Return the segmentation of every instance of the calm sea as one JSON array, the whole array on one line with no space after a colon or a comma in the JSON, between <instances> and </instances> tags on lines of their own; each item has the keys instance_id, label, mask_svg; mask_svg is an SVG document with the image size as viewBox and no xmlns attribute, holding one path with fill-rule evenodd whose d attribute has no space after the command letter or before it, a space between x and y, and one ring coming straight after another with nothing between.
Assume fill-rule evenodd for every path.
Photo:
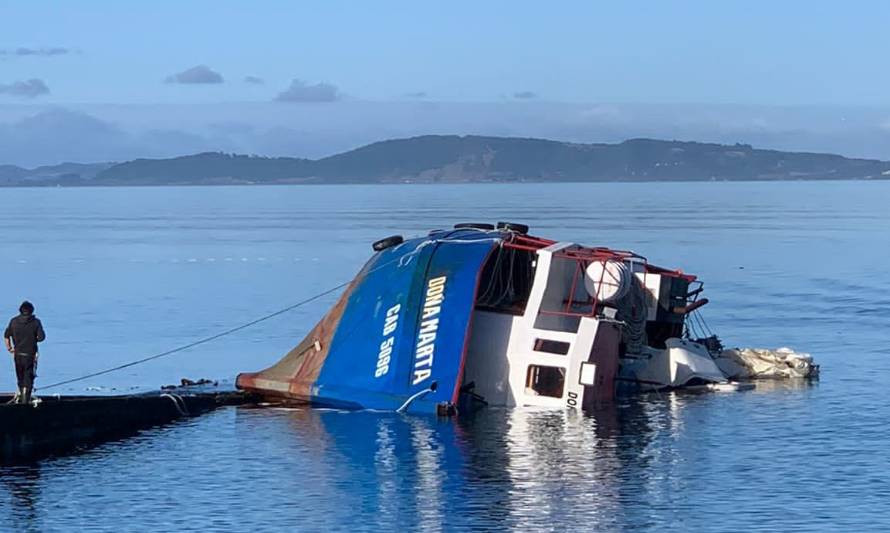
<instances>
[{"instance_id":1,"label":"calm sea","mask_svg":"<svg viewBox=\"0 0 890 533\"><path fill-rule=\"evenodd\" d=\"M889 182L761 183L78 189L2 189L0 268L0 309L11 317L22 299L32 299L49 335L42 350L38 381L47 384L155 353L228 328L286 306L351 278L371 253L370 242L391 234L419 234L457 222L506 220L527 223L535 234L561 240L634 249L654 262L701 275L712 303L703 310L708 321L729 346L790 347L813 354L824 370L818 383L764 383L751 392L695 395L661 394L625 399L590 417L562 411L494 410L456 420L362 412L228 408L69 457L47 460L32 466L0 469L0 531L148 530L435 530L508 528L524 530L854 530L890 528L890 188ZM332 302L333 296L235 335L173 357L51 391L63 393L113 393L154 389L183 377L231 380L238 371L262 369L293 346ZM0 391L14 388L10 360L0 366Z\"/></svg>"}]
</instances>

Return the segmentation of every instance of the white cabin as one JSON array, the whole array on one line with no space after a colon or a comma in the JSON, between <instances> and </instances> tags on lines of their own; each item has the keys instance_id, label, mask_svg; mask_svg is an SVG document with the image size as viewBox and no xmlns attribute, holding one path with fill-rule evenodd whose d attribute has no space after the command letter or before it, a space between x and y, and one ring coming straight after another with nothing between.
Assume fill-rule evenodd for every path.
<instances>
[{"instance_id":1,"label":"white cabin","mask_svg":"<svg viewBox=\"0 0 890 533\"><path fill-rule=\"evenodd\" d=\"M659 388L688 384L695 381L726 382L704 349L704 361L697 352L701 345L691 346L680 340L689 297L688 288L694 277L648 265L645 259L630 252L585 247L569 242L554 243L524 236L505 244L488 262L482 274L468 345L463 387L488 405L587 408L614 396L617 380L639 381L645 376L644 386ZM631 376L619 376L619 366L625 362Z\"/></svg>"}]
</instances>

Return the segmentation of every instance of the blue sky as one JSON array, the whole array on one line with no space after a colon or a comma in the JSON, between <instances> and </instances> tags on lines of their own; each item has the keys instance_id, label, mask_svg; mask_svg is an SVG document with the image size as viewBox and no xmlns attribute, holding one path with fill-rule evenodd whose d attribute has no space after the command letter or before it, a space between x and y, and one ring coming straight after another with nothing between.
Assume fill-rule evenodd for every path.
<instances>
[{"instance_id":1,"label":"blue sky","mask_svg":"<svg viewBox=\"0 0 890 533\"><path fill-rule=\"evenodd\" d=\"M634 137L751 144L766 148L833 152L852 156L890 159L890 79L887 58L890 2L700 1L527 2L523 1L288 1L97 1L57 2L0 0L0 162L29 166L64 161L122 160L135 157L164 157L209 150L275 155L318 157L381 139L433 133L535 136L577 142L615 142Z\"/></svg>"},{"instance_id":2,"label":"blue sky","mask_svg":"<svg viewBox=\"0 0 890 533\"><path fill-rule=\"evenodd\" d=\"M76 2L4 2L0 6L0 49L63 47L77 52L52 56L7 56L0 61L0 85L35 78L45 81L50 93L39 97L44 102L161 103L271 100L296 78L311 84L325 82L336 86L346 98L375 101L407 99L410 93L426 93L426 99L446 101L499 101L526 92L546 101L582 102L890 105L887 33L890 22L890 2L705 1L539 2L502 1L392 2L377 1L273 2L182 1L120 2L83 0ZM167 84L164 78L197 65L205 65L225 78L222 84ZM263 78L264 84L244 83L245 75Z\"/></svg>"}]
</instances>

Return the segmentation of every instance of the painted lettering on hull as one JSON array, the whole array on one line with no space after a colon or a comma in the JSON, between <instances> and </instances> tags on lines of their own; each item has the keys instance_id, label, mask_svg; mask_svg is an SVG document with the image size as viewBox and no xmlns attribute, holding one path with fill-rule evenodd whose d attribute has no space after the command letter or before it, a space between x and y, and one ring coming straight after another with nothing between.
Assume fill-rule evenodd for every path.
<instances>
[{"instance_id":1,"label":"painted lettering on hull","mask_svg":"<svg viewBox=\"0 0 890 533\"><path fill-rule=\"evenodd\" d=\"M384 338L380 345L375 373L375 378L380 378L388 373L395 340L394 334L398 326L400 304L396 304L387 310L384 323L383 332Z\"/></svg>"},{"instance_id":2,"label":"painted lettering on hull","mask_svg":"<svg viewBox=\"0 0 890 533\"><path fill-rule=\"evenodd\" d=\"M439 316L444 299L445 288L447 277L441 276L428 281L421 317L421 322L416 343L412 384L416 386L431 377L435 350L435 345L439 324Z\"/></svg>"}]
</instances>

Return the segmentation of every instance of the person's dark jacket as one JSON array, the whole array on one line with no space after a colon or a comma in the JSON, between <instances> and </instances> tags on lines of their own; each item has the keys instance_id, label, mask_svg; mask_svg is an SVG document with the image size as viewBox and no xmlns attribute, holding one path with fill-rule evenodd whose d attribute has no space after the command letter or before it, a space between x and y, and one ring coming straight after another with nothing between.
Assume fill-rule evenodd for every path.
<instances>
[{"instance_id":1,"label":"person's dark jacket","mask_svg":"<svg viewBox=\"0 0 890 533\"><path fill-rule=\"evenodd\" d=\"M20 314L12 319L5 331L4 338L12 338L15 353L22 354L34 355L38 352L37 343L45 340L45 333L43 329L41 321L33 315Z\"/></svg>"}]
</instances>

